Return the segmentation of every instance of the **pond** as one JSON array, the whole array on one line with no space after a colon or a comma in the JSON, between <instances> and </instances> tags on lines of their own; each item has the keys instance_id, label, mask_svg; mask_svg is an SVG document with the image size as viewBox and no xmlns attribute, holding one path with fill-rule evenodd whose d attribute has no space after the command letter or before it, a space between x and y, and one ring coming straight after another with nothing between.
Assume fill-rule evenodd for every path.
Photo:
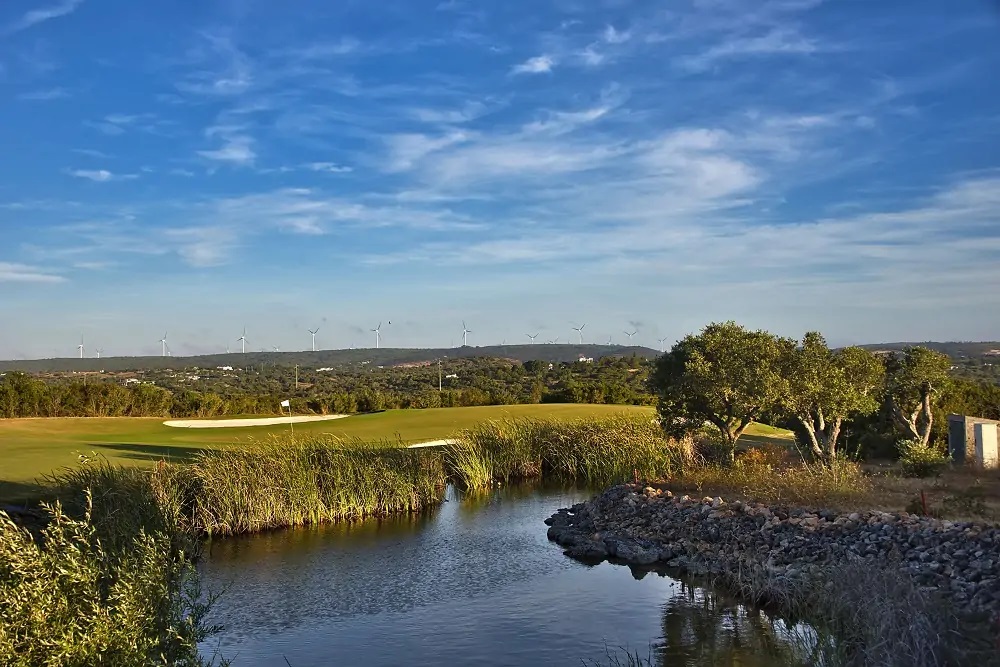
<instances>
[{"instance_id":1,"label":"pond","mask_svg":"<svg viewBox=\"0 0 1000 667\"><path fill-rule=\"evenodd\" d=\"M626 650L658 665L789 665L791 631L784 623L709 590L693 586L662 572L606 563L589 566L564 557L560 548L547 540L543 520L558 509L589 498L589 491L515 486L464 497L449 489L444 503L435 512L379 520L278 531L255 536L214 540L200 566L205 587L221 593L210 619L226 628L201 648L206 656L217 652L238 667L346 665L566 665L626 663Z\"/></svg>"}]
</instances>

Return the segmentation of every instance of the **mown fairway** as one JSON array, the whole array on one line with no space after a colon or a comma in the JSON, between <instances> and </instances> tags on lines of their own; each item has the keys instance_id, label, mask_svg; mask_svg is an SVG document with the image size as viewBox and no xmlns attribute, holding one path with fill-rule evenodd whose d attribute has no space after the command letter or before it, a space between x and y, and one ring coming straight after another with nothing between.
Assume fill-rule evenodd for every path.
<instances>
[{"instance_id":1,"label":"mown fairway","mask_svg":"<svg viewBox=\"0 0 1000 667\"><path fill-rule=\"evenodd\" d=\"M157 460L185 461L200 449L233 446L251 439L261 439L273 434L288 434L288 425L209 429L189 429L165 427L161 418L53 418L0 420L0 502L32 496L39 489L32 483L39 477L60 468L78 465L79 454L105 456L110 462L133 465L148 465ZM653 408L609 405L572 404L545 404L388 411L374 414L354 415L341 420L295 424L295 435L331 434L339 437L369 441L391 439L407 444L447 437L485 420L508 417L567 419L615 414L627 411L654 414ZM751 431L749 439L784 439L786 432L761 425L760 431Z\"/></svg>"}]
</instances>

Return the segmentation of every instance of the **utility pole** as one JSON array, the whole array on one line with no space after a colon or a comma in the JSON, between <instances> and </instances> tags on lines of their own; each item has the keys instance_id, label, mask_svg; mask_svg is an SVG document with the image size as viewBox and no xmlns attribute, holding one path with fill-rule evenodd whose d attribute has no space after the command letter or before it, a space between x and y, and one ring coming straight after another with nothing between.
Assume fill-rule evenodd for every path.
<instances>
[{"instance_id":1,"label":"utility pole","mask_svg":"<svg viewBox=\"0 0 1000 667\"><path fill-rule=\"evenodd\" d=\"M441 359L438 360L439 372L439 393L443 392L442 391L442 366Z\"/></svg>"},{"instance_id":2,"label":"utility pole","mask_svg":"<svg viewBox=\"0 0 1000 667\"><path fill-rule=\"evenodd\" d=\"M295 368L295 388L297 391L299 385L298 378L298 366L296 363Z\"/></svg>"}]
</instances>

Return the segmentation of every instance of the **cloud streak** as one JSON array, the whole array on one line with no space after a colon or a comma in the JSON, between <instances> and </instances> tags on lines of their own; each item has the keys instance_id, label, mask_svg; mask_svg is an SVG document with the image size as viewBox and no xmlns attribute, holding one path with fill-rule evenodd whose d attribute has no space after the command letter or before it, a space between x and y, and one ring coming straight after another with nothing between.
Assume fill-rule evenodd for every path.
<instances>
[{"instance_id":1,"label":"cloud streak","mask_svg":"<svg viewBox=\"0 0 1000 667\"><path fill-rule=\"evenodd\" d=\"M103 169L76 169L67 171L68 174L74 177L101 183L105 182L125 180L131 180L139 177L137 174L115 174L110 171Z\"/></svg>"},{"instance_id":2,"label":"cloud streak","mask_svg":"<svg viewBox=\"0 0 1000 667\"><path fill-rule=\"evenodd\" d=\"M16 263L4 262L0 261L0 282L32 283L51 284L67 282L64 277L38 267Z\"/></svg>"},{"instance_id":3,"label":"cloud streak","mask_svg":"<svg viewBox=\"0 0 1000 667\"><path fill-rule=\"evenodd\" d=\"M73 13L79 6L83 4L83 0L63 0L63 2L46 7L33 10L26 12L21 18L7 26L3 32L10 34L26 30L34 26L50 20L66 16Z\"/></svg>"}]
</instances>

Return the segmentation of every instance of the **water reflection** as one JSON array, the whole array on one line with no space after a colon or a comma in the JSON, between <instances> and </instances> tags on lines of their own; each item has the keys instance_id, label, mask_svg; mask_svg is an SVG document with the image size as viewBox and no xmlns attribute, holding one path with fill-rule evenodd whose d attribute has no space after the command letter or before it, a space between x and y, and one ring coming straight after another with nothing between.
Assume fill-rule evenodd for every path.
<instances>
[{"instance_id":1,"label":"water reflection","mask_svg":"<svg viewBox=\"0 0 1000 667\"><path fill-rule=\"evenodd\" d=\"M206 585L225 591L211 619L226 626L219 649L238 666L285 664L285 659L297 667L332 664L364 665L513 664L580 665L585 659L607 665L606 647L625 646L664 665L782 665L782 626L728 598L689 585L664 574L609 564L587 567L563 556L560 549L546 540L543 518L591 495L585 490L517 486L462 496L449 489L446 500L436 511L386 519L273 532L258 536L214 541L202 566Z\"/></svg>"},{"instance_id":2,"label":"water reflection","mask_svg":"<svg viewBox=\"0 0 1000 667\"><path fill-rule=\"evenodd\" d=\"M800 664L805 630L802 626L788 624L760 609L741 604L730 595L681 582L675 595L663 607L662 634L657 650L662 665L674 667L703 667L716 666L765 667Z\"/></svg>"}]
</instances>

